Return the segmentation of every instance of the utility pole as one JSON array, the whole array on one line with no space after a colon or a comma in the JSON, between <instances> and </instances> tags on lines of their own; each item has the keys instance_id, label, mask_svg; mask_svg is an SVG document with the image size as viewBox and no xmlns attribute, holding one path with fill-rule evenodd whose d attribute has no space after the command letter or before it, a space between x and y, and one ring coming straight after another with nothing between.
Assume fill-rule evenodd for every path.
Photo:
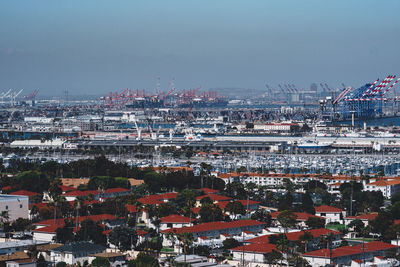
<instances>
[{"instance_id":1,"label":"utility pole","mask_svg":"<svg viewBox=\"0 0 400 267\"><path fill-rule=\"evenodd\" d=\"M350 216L352 216L353 212L352 214L353 202L353 180L351 178L351 189L350 204Z\"/></svg>"}]
</instances>

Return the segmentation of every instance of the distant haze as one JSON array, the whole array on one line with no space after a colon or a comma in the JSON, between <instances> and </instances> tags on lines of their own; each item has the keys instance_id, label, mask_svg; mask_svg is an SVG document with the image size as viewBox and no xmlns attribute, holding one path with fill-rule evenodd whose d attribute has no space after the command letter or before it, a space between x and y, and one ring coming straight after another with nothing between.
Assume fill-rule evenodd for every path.
<instances>
[{"instance_id":1,"label":"distant haze","mask_svg":"<svg viewBox=\"0 0 400 267\"><path fill-rule=\"evenodd\" d=\"M125 88L138 89L154 89L156 77L160 77L162 90L167 90L168 80L174 77L177 89L195 88L200 85L204 91L213 88L251 88L257 90L265 90L265 83L275 87L280 83L295 84L299 87L309 89L311 82L326 83L337 89L342 84L358 86L390 74L400 75L400 21L399 17L400 1L342 0L331 1L313 0L261 0L257 1L205 0L198 1L186 0L133 1L129 0L72 0L64 1L0 0L0 92L9 88L25 88L27 93L38 87L40 94L62 95L66 88L70 94L100 95L110 91L120 91Z\"/></svg>"}]
</instances>

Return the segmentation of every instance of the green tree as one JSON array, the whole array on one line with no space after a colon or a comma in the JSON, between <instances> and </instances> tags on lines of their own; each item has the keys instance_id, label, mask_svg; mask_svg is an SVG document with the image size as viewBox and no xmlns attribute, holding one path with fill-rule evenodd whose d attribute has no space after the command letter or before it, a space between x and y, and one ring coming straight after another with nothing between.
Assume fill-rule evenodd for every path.
<instances>
[{"instance_id":1,"label":"green tree","mask_svg":"<svg viewBox=\"0 0 400 267\"><path fill-rule=\"evenodd\" d=\"M310 232L308 232L304 231L303 236L302 234L299 238L300 243L303 245L302 251L306 253L308 249L308 242L312 241L314 238Z\"/></svg>"},{"instance_id":2,"label":"green tree","mask_svg":"<svg viewBox=\"0 0 400 267\"><path fill-rule=\"evenodd\" d=\"M201 245L199 246L194 246L193 249L195 255L205 256L209 256L210 254L210 247L205 245Z\"/></svg>"},{"instance_id":3,"label":"green tree","mask_svg":"<svg viewBox=\"0 0 400 267\"><path fill-rule=\"evenodd\" d=\"M137 255L136 259L128 262L128 267L159 267L159 265L158 260L154 257L143 252L141 252Z\"/></svg>"},{"instance_id":4,"label":"green tree","mask_svg":"<svg viewBox=\"0 0 400 267\"><path fill-rule=\"evenodd\" d=\"M31 221L29 219L19 218L13 222L11 226L14 231L21 231L30 230L31 228Z\"/></svg>"},{"instance_id":5,"label":"green tree","mask_svg":"<svg viewBox=\"0 0 400 267\"><path fill-rule=\"evenodd\" d=\"M204 186L204 179L209 176L211 175L212 166L211 165L204 162L201 162L200 165L200 174L201 184L201 188L205 187Z\"/></svg>"},{"instance_id":6,"label":"green tree","mask_svg":"<svg viewBox=\"0 0 400 267\"><path fill-rule=\"evenodd\" d=\"M14 184L19 186L22 189L31 191L39 193L43 193L44 191L48 191L50 184L48 177L44 174L37 171L24 171L16 176L14 180Z\"/></svg>"},{"instance_id":7,"label":"green tree","mask_svg":"<svg viewBox=\"0 0 400 267\"><path fill-rule=\"evenodd\" d=\"M286 233L287 231L287 229L295 226L297 220L297 216L292 212L288 210L283 210L285 211L280 212L277 218L278 221L285 230Z\"/></svg>"},{"instance_id":8,"label":"green tree","mask_svg":"<svg viewBox=\"0 0 400 267\"><path fill-rule=\"evenodd\" d=\"M306 224L308 228L313 229L324 228L325 226L325 219L323 218L314 217L310 216L306 221Z\"/></svg>"},{"instance_id":9,"label":"green tree","mask_svg":"<svg viewBox=\"0 0 400 267\"><path fill-rule=\"evenodd\" d=\"M227 212L234 215L236 219L237 215L244 215L246 212L244 207L242 203L238 201L233 201L235 202L230 202L226 205L225 210Z\"/></svg>"},{"instance_id":10,"label":"green tree","mask_svg":"<svg viewBox=\"0 0 400 267\"><path fill-rule=\"evenodd\" d=\"M224 249L227 250L240 246L240 242L233 238L229 238L227 239L226 239L222 242L223 244Z\"/></svg>"},{"instance_id":11,"label":"green tree","mask_svg":"<svg viewBox=\"0 0 400 267\"><path fill-rule=\"evenodd\" d=\"M108 259L106 258L100 257L96 257L92 262L92 266L95 267L109 267L110 265L110 263Z\"/></svg>"},{"instance_id":12,"label":"green tree","mask_svg":"<svg viewBox=\"0 0 400 267\"><path fill-rule=\"evenodd\" d=\"M88 219L81 222L81 226L76 236L76 240L82 240L91 241L96 244L105 245L106 245L107 239L105 235L103 235L103 228L96 223L92 220Z\"/></svg>"},{"instance_id":13,"label":"green tree","mask_svg":"<svg viewBox=\"0 0 400 267\"><path fill-rule=\"evenodd\" d=\"M251 219L254 220L260 221L266 223L266 226L269 227L271 226L272 218L269 212L263 209L259 209L251 215Z\"/></svg>"},{"instance_id":14,"label":"green tree","mask_svg":"<svg viewBox=\"0 0 400 267\"><path fill-rule=\"evenodd\" d=\"M372 231L372 232L380 234L380 238L384 240L386 240L386 233L390 228L390 226L392 226L394 221L393 217L391 213L386 211L382 211L380 212L379 212L377 217L374 220L370 221L369 225L371 225Z\"/></svg>"},{"instance_id":15,"label":"green tree","mask_svg":"<svg viewBox=\"0 0 400 267\"><path fill-rule=\"evenodd\" d=\"M222 221L223 217L222 211L217 205L213 204L205 204L207 205L202 205L199 212L200 220L202 222Z\"/></svg>"},{"instance_id":16,"label":"green tree","mask_svg":"<svg viewBox=\"0 0 400 267\"><path fill-rule=\"evenodd\" d=\"M148 188L151 193L157 193L161 192L161 188L165 187L166 186L165 179L164 175L153 171L145 174L143 178L146 185L147 183L148 187Z\"/></svg>"},{"instance_id":17,"label":"green tree","mask_svg":"<svg viewBox=\"0 0 400 267\"><path fill-rule=\"evenodd\" d=\"M227 195L227 196L238 199L246 199L247 197L247 193L245 189L243 184L239 182L231 182L233 183L228 183L226 186L225 192Z\"/></svg>"},{"instance_id":18,"label":"green tree","mask_svg":"<svg viewBox=\"0 0 400 267\"><path fill-rule=\"evenodd\" d=\"M131 228L124 226L118 226L113 229L109 234L109 242L118 248L122 251L125 251L134 248L137 242L137 234L135 230Z\"/></svg>"},{"instance_id":19,"label":"green tree","mask_svg":"<svg viewBox=\"0 0 400 267\"><path fill-rule=\"evenodd\" d=\"M189 248L192 244L194 240L192 234L187 232L185 232L178 234L177 237L181 244L182 245L185 257L185 263L186 261L186 256Z\"/></svg>"},{"instance_id":20,"label":"green tree","mask_svg":"<svg viewBox=\"0 0 400 267\"><path fill-rule=\"evenodd\" d=\"M74 227L74 223L71 221L66 219L64 227L56 229L56 241L63 244L70 242L72 242L74 239L74 235L73 231Z\"/></svg>"},{"instance_id":21,"label":"green tree","mask_svg":"<svg viewBox=\"0 0 400 267\"><path fill-rule=\"evenodd\" d=\"M208 204L212 204L214 203L212 199L211 198L207 196L208 197L204 197L200 200L200 204L203 205Z\"/></svg>"},{"instance_id":22,"label":"green tree","mask_svg":"<svg viewBox=\"0 0 400 267\"><path fill-rule=\"evenodd\" d=\"M47 263L43 255L41 253L36 263L37 263L37 267L46 267L47 265Z\"/></svg>"},{"instance_id":23,"label":"green tree","mask_svg":"<svg viewBox=\"0 0 400 267\"><path fill-rule=\"evenodd\" d=\"M273 265L277 264L279 261L283 259L282 253L278 251L274 250L272 250L272 252L265 254L264 255L264 261L270 265L270 266Z\"/></svg>"},{"instance_id":24,"label":"green tree","mask_svg":"<svg viewBox=\"0 0 400 267\"><path fill-rule=\"evenodd\" d=\"M66 262L60 261L62 262L59 262L54 266L59 267L67 267L67 266Z\"/></svg>"},{"instance_id":25,"label":"green tree","mask_svg":"<svg viewBox=\"0 0 400 267\"><path fill-rule=\"evenodd\" d=\"M396 240L400 238L400 224L394 224L389 227L389 229L385 232L385 236L384 239L389 240Z\"/></svg>"},{"instance_id":26,"label":"green tree","mask_svg":"<svg viewBox=\"0 0 400 267\"><path fill-rule=\"evenodd\" d=\"M400 219L400 201L393 203L391 207L389 209L393 217L393 219Z\"/></svg>"},{"instance_id":27,"label":"green tree","mask_svg":"<svg viewBox=\"0 0 400 267\"><path fill-rule=\"evenodd\" d=\"M355 232L360 233L363 227L364 227L364 223L359 219L354 219L356 220L352 220L349 224L348 227L353 228Z\"/></svg>"},{"instance_id":28,"label":"green tree","mask_svg":"<svg viewBox=\"0 0 400 267\"><path fill-rule=\"evenodd\" d=\"M31 218L35 218L39 213L39 208L35 205L33 206L32 207L30 213L30 215L33 217Z\"/></svg>"},{"instance_id":29,"label":"green tree","mask_svg":"<svg viewBox=\"0 0 400 267\"><path fill-rule=\"evenodd\" d=\"M395 193L393 196L392 194L391 200L390 198L392 204L397 203L395 202L400 202L400 192Z\"/></svg>"},{"instance_id":30,"label":"green tree","mask_svg":"<svg viewBox=\"0 0 400 267\"><path fill-rule=\"evenodd\" d=\"M60 179L54 179L50 184L49 190L49 195L53 201L54 201L58 200L59 196L63 193L62 192L61 186L62 184Z\"/></svg>"}]
</instances>

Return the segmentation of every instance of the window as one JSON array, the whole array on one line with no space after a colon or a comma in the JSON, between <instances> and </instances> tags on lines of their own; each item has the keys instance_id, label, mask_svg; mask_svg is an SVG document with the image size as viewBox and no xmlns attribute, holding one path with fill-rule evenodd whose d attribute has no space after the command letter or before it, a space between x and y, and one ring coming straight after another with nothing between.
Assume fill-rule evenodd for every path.
<instances>
[{"instance_id":1,"label":"window","mask_svg":"<svg viewBox=\"0 0 400 267\"><path fill-rule=\"evenodd\" d=\"M23 206L22 204L19 205L21 209Z\"/></svg>"},{"instance_id":2,"label":"window","mask_svg":"<svg viewBox=\"0 0 400 267\"><path fill-rule=\"evenodd\" d=\"M321 216L326 216L326 213L321 213Z\"/></svg>"},{"instance_id":3,"label":"window","mask_svg":"<svg viewBox=\"0 0 400 267\"><path fill-rule=\"evenodd\" d=\"M5 209L8 210L8 205L6 205Z\"/></svg>"}]
</instances>

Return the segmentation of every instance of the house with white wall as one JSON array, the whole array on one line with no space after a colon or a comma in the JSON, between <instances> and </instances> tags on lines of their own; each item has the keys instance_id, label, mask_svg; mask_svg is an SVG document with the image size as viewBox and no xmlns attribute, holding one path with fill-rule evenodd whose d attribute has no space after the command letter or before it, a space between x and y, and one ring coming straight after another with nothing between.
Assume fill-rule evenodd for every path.
<instances>
[{"instance_id":1,"label":"house with white wall","mask_svg":"<svg viewBox=\"0 0 400 267\"><path fill-rule=\"evenodd\" d=\"M103 252L107 249L100 245L91 242L85 241L81 241L79 242L75 242L71 243L55 248L51 250L51 257L54 262L64 262L69 265L73 265L78 264L78 261L82 266L85 261L89 262L90 256L90 255L99 253Z\"/></svg>"},{"instance_id":2,"label":"house with white wall","mask_svg":"<svg viewBox=\"0 0 400 267\"><path fill-rule=\"evenodd\" d=\"M310 265L314 267L324 266L328 264L335 264L339 266L350 266L353 260L358 260L363 259L367 261L371 261L377 256L385 256L388 251L393 249L398 250L398 246L383 242L379 241L372 241L372 242L350 246L345 246L336 248L331 250L327 249L322 249L309 252L303 254L303 258L307 260Z\"/></svg>"},{"instance_id":3,"label":"house with white wall","mask_svg":"<svg viewBox=\"0 0 400 267\"><path fill-rule=\"evenodd\" d=\"M160 218L160 230L165 230L171 228L179 228L192 226L194 219L192 218L187 217L179 215L174 214L164 217Z\"/></svg>"},{"instance_id":4,"label":"house with white wall","mask_svg":"<svg viewBox=\"0 0 400 267\"><path fill-rule=\"evenodd\" d=\"M396 178L392 178L394 179L382 179L369 183L364 186L364 190L367 191L381 191L384 197L389 199L395 194L399 192L400 192L400 179Z\"/></svg>"},{"instance_id":5,"label":"house with white wall","mask_svg":"<svg viewBox=\"0 0 400 267\"><path fill-rule=\"evenodd\" d=\"M239 220L235 221L227 222L222 221L203 223L195 225L189 227L177 228L172 228L161 231L164 237L163 240L163 246L172 246L172 241L167 238L168 233L173 233L175 236L186 232L192 234L194 240L194 244L204 243L204 240L215 240L216 242L220 239L221 235L227 234L233 238L238 237L242 237L245 231L253 233L261 233L266 225L265 223L253 220ZM175 246L175 248L180 247L182 246Z\"/></svg>"},{"instance_id":6,"label":"house with white wall","mask_svg":"<svg viewBox=\"0 0 400 267\"><path fill-rule=\"evenodd\" d=\"M323 205L315 208L315 215L318 216L325 218L325 222L328 223L338 222L339 223L343 223L343 217L344 219L346 213L342 210L342 209L330 206L324 205Z\"/></svg>"}]
</instances>

